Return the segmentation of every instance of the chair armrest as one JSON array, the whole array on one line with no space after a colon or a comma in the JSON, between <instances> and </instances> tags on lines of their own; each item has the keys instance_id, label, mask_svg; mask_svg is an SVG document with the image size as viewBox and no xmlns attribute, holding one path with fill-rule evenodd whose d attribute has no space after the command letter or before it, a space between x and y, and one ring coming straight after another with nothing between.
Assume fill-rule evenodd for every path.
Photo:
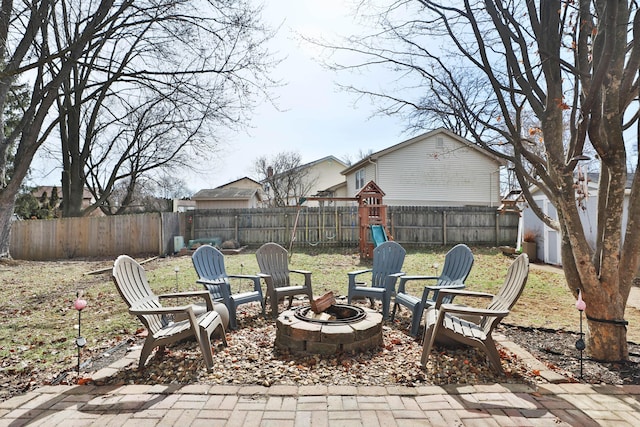
<instances>
[{"instance_id":1,"label":"chair armrest","mask_svg":"<svg viewBox=\"0 0 640 427\"><path fill-rule=\"evenodd\" d=\"M159 298L172 298L185 297L202 296L207 294L209 293L205 290L202 290L198 291L187 291L183 292L167 293L159 295L156 296Z\"/></svg>"},{"instance_id":2,"label":"chair armrest","mask_svg":"<svg viewBox=\"0 0 640 427\"><path fill-rule=\"evenodd\" d=\"M430 304L434 304L438 299L439 293L444 290L452 290L465 289L465 284L463 283L453 285L425 285L423 290L422 299L422 304L427 304L428 300ZM433 296L431 300L429 300L429 294L433 291ZM443 295L442 299L447 295Z\"/></svg>"},{"instance_id":3,"label":"chair armrest","mask_svg":"<svg viewBox=\"0 0 640 427\"><path fill-rule=\"evenodd\" d=\"M506 316L509 314L509 310L496 310L477 308L453 304L443 304L439 307L441 311L446 313L453 314L469 315L486 316L497 317L501 318Z\"/></svg>"},{"instance_id":4,"label":"chair armrest","mask_svg":"<svg viewBox=\"0 0 640 427\"><path fill-rule=\"evenodd\" d=\"M435 304L435 308L439 308L442 303L442 299L446 296L462 296L484 298L492 298L495 296L492 294L483 292L473 291L462 289L439 289L437 297Z\"/></svg>"},{"instance_id":5,"label":"chair armrest","mask_svg":"<svg viewBox=\"0 0 640 427\"><path fill-rule=\"evenodd\" d=\"M365 269L363 270L353 271L348 273L348 289L352 289L356 287L359 284L363 286L364 282L356 282L356 276L357 276L361 274L367 273L372 271L372 269Z\"/></svg>"},{"instance_id":6,"label":"chair armrest","mask_svg":"<svg viewBox=\"0 0 640 427\"><path fill-rule=\"evenodd\" d=\"M233 275L228 275L229 278L247 279L252 280L259 279L259 276L257 275L247 275L239 274L241 275L235 274L231 274Z\"/></svg>"},{"instance_id":7,"label":"chair armrest","mask_svg":"<svg viewBox=\"0 0 640 427\"><path fill-rule=\"evenodd\" d=\"M436 280L440 277L438 276L430 276L410 275L405 275L400 278L400 282L398 288L398 293L406 293L405 288L405 284L407 281L414 280Z\"/></svg>"},{"instance_id":8,"label":"chair armrest","mask_svg":"<svg viewBox=\"0 0 640 427\"><path fill-rule=\"evenodd\" d=\"M192 309L191 305L186 305L184 306L162 307L149 308L141 307L131 307L128 312L135 315L163 314L179 314L187 312Z\"/></svg>"},{"instance_id":9,"label":"chair armrest","mask_svg":"<svg viewBox=\"0 0 640 427\"><path fill-rule=\"evenodd\" d=\"M362 270L354 271L348 273L349 276L354 276L359 275L365 273L371 272L373 270L371 269L366 269Z\"/></svg>"},{"instance_id":10,"label":"chair armrest","mask_svg":"<svg viewBox=\"0 0 640 427\"><path fill-rule=\"evenodd\" d=\"M429 276L411 275L405 275L403 279L403 281L414 280L435 280L441 278L438 276Z\"/></svg>"},{"instance_id":11,"label":"chair armrest","mask_svg":"<svg viewBox=\"0 0 640 427\"><path fill-rule=\"evenodd\" d=\"M388 274L385 280L385 288L391 295L395 294L395 284L397 281L398 277L402 277L405 273L404 272L400 272L396 273Z\"/></svg>"},{"instance_id":12,"label":"chair armrest","mask_svg":"<svg viewBox=\"0 0 640 427\"><path fill-rule=\"evenodd\" d=\"M304 275L304 286L308 288L311 288L311 279L312 273L311 271L303 270L289 270L290 273L295 273L299 274Z\"/></svg>"},{"instance_id":13,"label":"chair armrest","mask_svg":"<svg viewBox=\"0 0 640 427\"><path fill-rule=\"evenodd\" d=\"M427 289L434 291L451 290L455 290L464 289L466 285L463 283L459 283L461 284L449 285L427 285L423 287ZM473 292L475 291L471 291L469 292Z\"/></svg>"},{"instance_id":14,"label":"chair armrest","mask_svg":"<svg viewBox=\"0 0 640 427\"><path fill-rule=\"evenodd\" d=\"M202 290L200 291L191 291L171 293L162 294L157 296L160 299L170 298L193 297L198 297L196 296L202 297L205 301L208 311L213 310L213 302L210 293L206 290Z\"/></svg>"},{"instance_id":15,"label":"chair armrest","mask_svg":"<svg viewBox=\"0 0 640 427\"><path fill-rule=\"evenodd\" d=\"M228 275L229 278L244 279L250 280L254 282L254 290L256 291L260 291L262 294L260 284L260 276L256 275L247 275L239 274L241 275L234 274L236 275Z\"/></svg>"}]
</instances>

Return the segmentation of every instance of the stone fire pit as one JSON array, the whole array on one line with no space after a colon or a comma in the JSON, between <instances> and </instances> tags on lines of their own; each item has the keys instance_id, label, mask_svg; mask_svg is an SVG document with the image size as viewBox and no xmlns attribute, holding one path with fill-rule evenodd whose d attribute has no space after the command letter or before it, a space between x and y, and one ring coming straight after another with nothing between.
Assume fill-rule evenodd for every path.
<instances>
[{"instance_id":1,"label":"stone fire pit","mask_svg":"<svg viewBox=\"0 0 640 427\"><path fill-rule=\"evenodd\" d=\"M335 304L326 309L323 313L317 315L312 311L310 306L304 306L294 309L286 310L278 316L276 323L277 328L275 344L276 348L300 353L333 354L340 352L361 352L365 350L381 346L383 342L382 329L382 314L367 308L341 304Z\"/></svg>"}]
</instances>

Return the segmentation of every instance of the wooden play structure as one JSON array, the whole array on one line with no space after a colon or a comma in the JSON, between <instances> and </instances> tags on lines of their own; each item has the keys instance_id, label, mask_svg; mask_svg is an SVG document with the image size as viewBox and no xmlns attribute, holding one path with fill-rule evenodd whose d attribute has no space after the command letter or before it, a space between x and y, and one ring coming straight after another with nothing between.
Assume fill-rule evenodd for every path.
<instances>
[{"instance_id":1,"label":"wooden play structure","mask_svg":"<svg viewBox=\"0 0 640 427\"><path fill-rule=\"evenodd\" d=\"M389 236L386 228L387 222L387 206L383 204L383 200L384 193L374 181L369 181L356 196L358 203L359 235L359 247L361 259L372 259L373 255L373 251L377 244L381 243L385 240L392 240ZM377 236L384 235L384 238L376 238L379 242L374 241L372 234L372 226L377 229Z\"/></svg>"}]
</instances>

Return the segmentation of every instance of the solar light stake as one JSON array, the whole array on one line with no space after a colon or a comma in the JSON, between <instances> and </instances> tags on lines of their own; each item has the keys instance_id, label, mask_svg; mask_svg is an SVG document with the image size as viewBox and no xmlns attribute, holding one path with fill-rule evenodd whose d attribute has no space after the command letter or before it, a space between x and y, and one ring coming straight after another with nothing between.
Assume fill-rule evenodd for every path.
<instances>
[{"instance_id":1,"label":"solar light stake","mask_svg":"<svg viewBox=\"0 0 640 427\"><path fill-rule=\"evenodd\" d=\"M176 279L176 293L180 292L179 291L178 276L178 274L180 270L179 266L176 265L174 268L175 275ZM176 296L176 305L180 304L179 303L179 300Z\"/></svg>"},{"instance_id":2,"label":"solar light stake","mask_svg":"<svg viewBox=\"0 0 640 427\"><path fill-rule=\"evenodd\" d=\"M580 329L579 338L576 342L575 346L580 352L580 380L583 376L583 352L586 347L584 339L583 326L582 318L583 312L586 308L586 304L583 300L581 295L581 291L582 290L578 289L578 298L576 303L576 307L580 313Z\"/></svg>"},{"instance_id":3,"label":"solar light stake","mask_svg":"<svg viewBox=\"0 0 640 427\"><path fill-rule=\"evenodd\" d=\"M77 298L74 303L74 307L78 312L78 336L76 340L76 344L78 349L77 371L78 377L78 381L80 378L80 366L81 352L82 348L86 345L86 339L81 336L81 313L83 309L87 306L87 301L82 298L83 294L83 290L78 290L77 294Z\"/></svg>"}]
</instances>

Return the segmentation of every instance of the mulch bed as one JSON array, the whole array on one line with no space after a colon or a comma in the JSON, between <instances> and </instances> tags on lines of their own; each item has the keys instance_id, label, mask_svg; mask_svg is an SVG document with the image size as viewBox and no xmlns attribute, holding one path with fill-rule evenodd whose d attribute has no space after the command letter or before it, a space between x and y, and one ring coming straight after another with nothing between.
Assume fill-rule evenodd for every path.
<instances>
[{"instance_id":1,"label":"mulch bed","mask_svg":"<svg viewBox=\"0 0 640 427\"><path fill-rule=\"evenodd\" d=\"M212 373L206 372L199 349L193 340L173 345L164 353L156 353L142 370L137 369L137 364L121 370L115 375L102 381L101 384L186 384L291 385L402 385L406 386L460 384L523 383L533 385L544 381L537 373L507 350L501 349L502 364L507 375L499 376L490 368L484 354L474 349L463 348L449 349L438 347L432 352L426 370L419 365L422 349L421 342L408 336L409 318L398 317L394 323L383 325L384 347L357 354L339 354L328 356L290 354L274 350L275 324L271 319L263 319L250 305L248 311L239 315L239 330L227 332L229 347L222 347L219 339L214 339L214 369ZM640 384L640 344L629 343L630 361L617 363L602 363L592 360L585 353L580 370L580 352L574 347L579 335L575 332L528 328L502 324L498 330L544 363L550 369L564 376L568 382L619 384ZM75 365L63 371L0 372L0 401L47 384L76 384L78 380ZM81 376L84 383L94 383L90 376L94 372L120 358L129 350L142 343L142 337L131 337L113 348L86 349L82 356Z\"/></svg>"},{"instance_id":2,"label":"mulch bed","mask_svg":"<svg viewBox=\"0 0 640 427\"><path fill-rule=\"evenodd\" d=\"M499 326L501 332L511 340L525 349L552 370L566 377L568 381L596 384L640 384L640 344L628 342L629 360L620 362L601 362L590 359L586 348L582 355L582 365L580 351L576 349L576 342L579 338L579 333L572 331L521 327L513 325L503 324Z\"/></svg>"}]
</instances>

